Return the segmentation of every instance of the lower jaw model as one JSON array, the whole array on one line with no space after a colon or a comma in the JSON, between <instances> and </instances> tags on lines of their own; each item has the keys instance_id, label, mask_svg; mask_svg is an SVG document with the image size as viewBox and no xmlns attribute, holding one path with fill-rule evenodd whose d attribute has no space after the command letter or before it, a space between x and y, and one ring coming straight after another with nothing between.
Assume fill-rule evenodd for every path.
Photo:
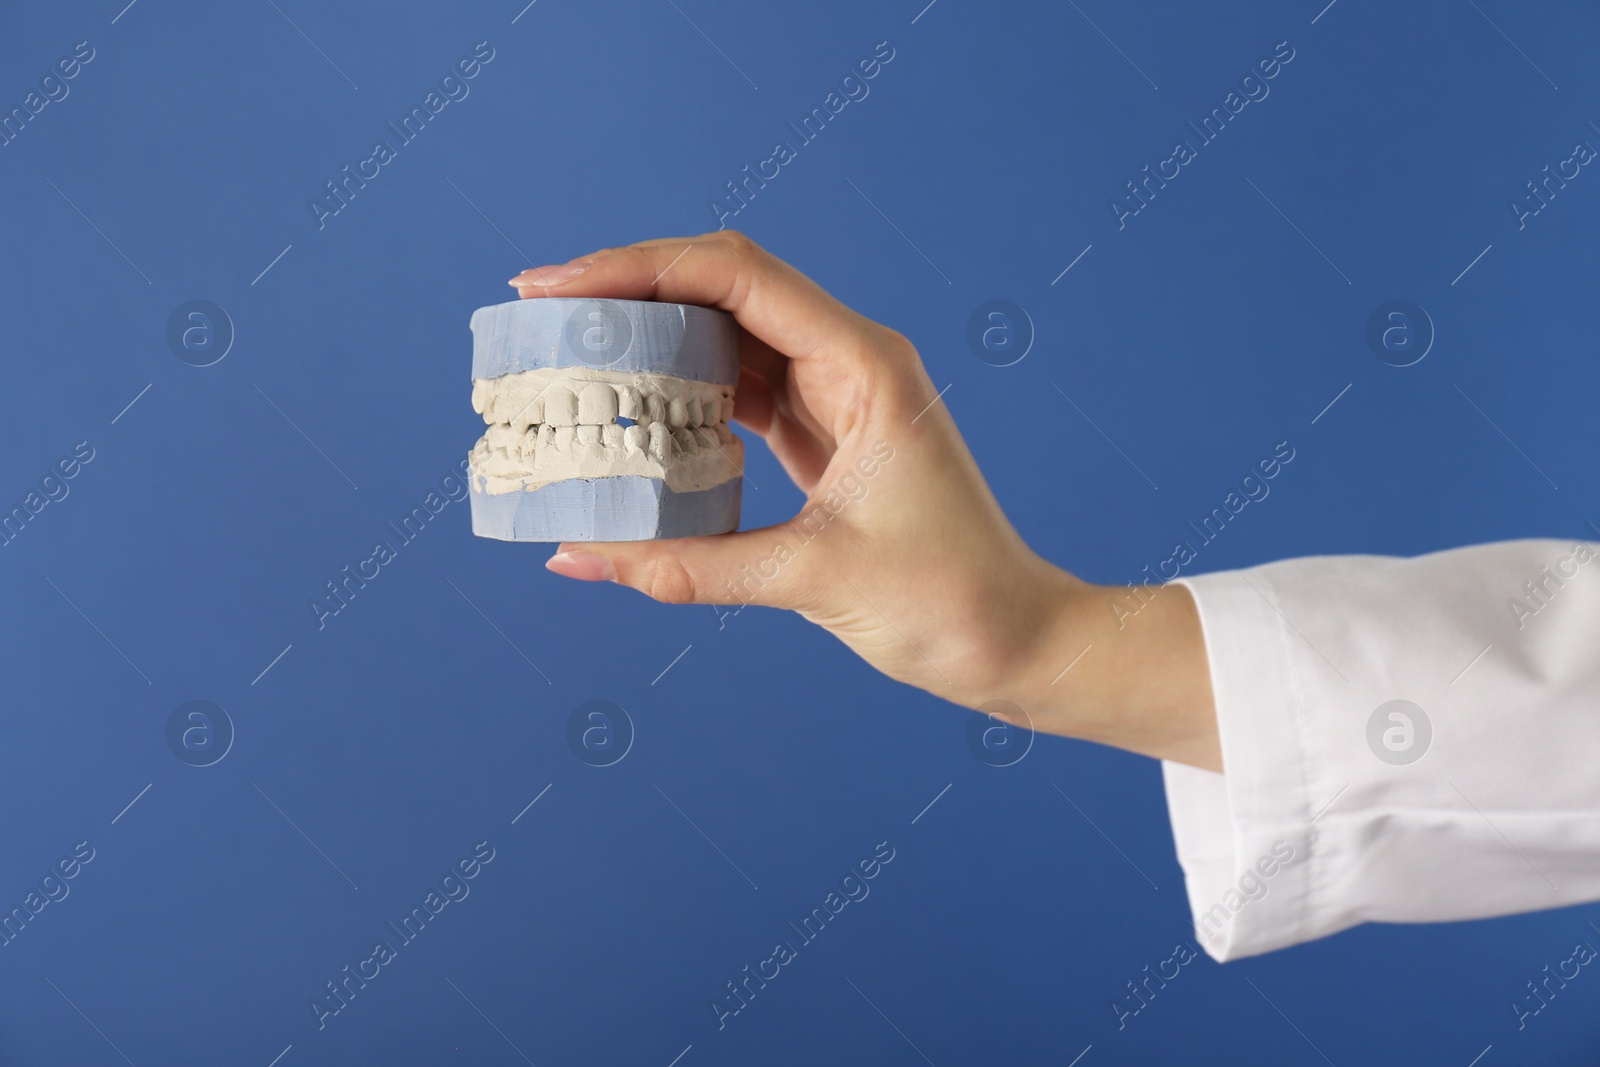
<instances>
[{"instance_id":1,"label":"lower jaw model","mask_svg":"<svg viewBox=\"0 0 1600 1067\"><path fill-rule=\"evenodd\" d=\"M622 541L721 533L737 528L744 446L729 428L737 367L731 327L703 316L726 316L705 309L644 302L542 298L483 309L474 316L475 349L472 403L489 427L469 454L474 532L480 536L522 541Z\"/></svg>"}]
</instances>

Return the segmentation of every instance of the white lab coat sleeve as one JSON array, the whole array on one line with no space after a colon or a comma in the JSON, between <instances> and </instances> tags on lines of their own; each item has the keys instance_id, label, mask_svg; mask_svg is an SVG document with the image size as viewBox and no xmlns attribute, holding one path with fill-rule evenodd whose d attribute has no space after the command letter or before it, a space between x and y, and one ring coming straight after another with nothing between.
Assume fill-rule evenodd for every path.
<instances>
[{"instance_id":1,"label":"white lab coat sleeve","mask_svg":"<svg viewBox=\"0 0 1600 1067\"><path fill-rule=\"evenodd\" d=\"M1591 543L1526 540L1462 548L1414 558L1325 555L1177 580L1193 593L1203 626L1224 764L1221 774L1169 762L1163 765L1170 819L1199 941L1221 962L1333 934L1361 922L1428 922L1493 916L1600 900L1600 559Z\"/></svg>"}]
</instances>

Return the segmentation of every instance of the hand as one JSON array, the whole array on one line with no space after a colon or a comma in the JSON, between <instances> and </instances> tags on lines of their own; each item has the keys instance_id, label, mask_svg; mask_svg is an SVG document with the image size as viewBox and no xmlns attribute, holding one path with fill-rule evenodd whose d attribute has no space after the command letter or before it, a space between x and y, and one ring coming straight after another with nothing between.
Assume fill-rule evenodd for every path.
<instances>
[{"instance_id":1,"label":"hand","mask_svg":"<svg viewBox=\"0 0 1600 1067\"><path fill-rule=\"evenodd\" d=\"M525 272L510 282L524 299L546 296L650 299L723 308L739 321L740 375L733 418L763 438L808 500L794 521L715 537L561 546L546 566L560 575L587 580L614 580L667 603L752 604L793 610L828 630L882 673L969 708L1007 699L1024 709L1034 727L1219 769L1220 759L1202 639L1190 596L1179 586L1160 593L1123 630L1108 604L1109 590L1080 581L1033 554L1005 518L912 345L904 336L847 308L799 272L736 232L722 231L694 238L648 241ZM1093 646L1067 674L1059 673L1085 646Z\"/></svg>"}]
</instances>

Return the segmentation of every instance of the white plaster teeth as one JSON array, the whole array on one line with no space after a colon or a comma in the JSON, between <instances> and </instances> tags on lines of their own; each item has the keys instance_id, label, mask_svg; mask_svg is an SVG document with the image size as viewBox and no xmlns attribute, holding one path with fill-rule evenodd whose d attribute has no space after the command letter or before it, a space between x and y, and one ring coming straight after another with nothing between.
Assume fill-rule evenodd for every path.
<instances>
[{"instance_id":1,"label":"white plaster teeth","mask_svg":"<svg viewBox=\"0 0 1600 1067\"><path fill-rule=\"evenodd\" d=\"M582 376L551 380L544 372L527 372L498 379L475 381L472 397L489 424L481 443L509 459L518 455L530 461L543 449L606 460L612 453L618 458L644 453L656 438L650 428L661 425L666 440L656 448L667 456L697 454L705 449L730 445L737 440L728 425L735 402L730 389L672 380L659 390L645 387L655 384L640 374L630 380L596 381ZM618 418L633 422L631 428L617 425Z\"/></svg>"},{"instance_id":2,"label":"white plaster teeth","mask_svg":"<svg viewBox=\"0 0 1600 1067\"><path fill-rule=\"evenodd\" d=\"M473 473L486 479L488 493L527 491L560 480L629 476L663 479L678 492L710 488L737 476L744 449L728 424L735 406L732 387L660 374L610 371L594 368L548 368L474 381L472 403L489 425L472 452Z\"/></svg>"},{"instance_id":3,"label":"white plaster teeth","mask_svg":"<svg viewBox=\"0 0 1600 1067\"><path fill-rule=\"evenodd\" d=\"M546 424L524 438L524 453L531 458L534 469L546 468L557 458L554 446L554 428ZM533 442L532 447L528 443L530 437Z\"/></svg>"},{"instance_id":4,"label":"white plaster teeth","mask_svg":"<svg viewBox=\"0 0 1600 1067\"><path fill-rule=\"evenodd\" d=\"M667 418L667 407L662 396L655 393L649 393L643 398L644 404L644 421L651 424L659 423Z\"/></svg>"},{"instance_id":5,"label":"white plaster teeth","mask_svg":"<svg viewBox=\"0 0 1600 1067\"><path fill-rule=\"evenodd\" d=\"M512 412L508 421L511 428L519 435L524 432L531 426L537 425L543 422L543 414L544 402L542 394L529 402L522 403L517 411Z\"/></svg>"},{"instance_id":6,"label":"white plaster teeth","mask_svg":"<svg viewBox=\"0 0 1600 1067\"><path fill-rule=\"evenodd\" d=\"M615 422L619 412L619 404L616 392L611 386L600 383L591 383L584 386L578 400L577 420L579 424L597 426Z\"/></svg>"},{"instance_id":7,"label":"white plaster teeth","mask_svg":"<svg viewBox=\"0 0 1600 1067\"><path fill-rule=\"evenodd\" d=\"M666 425L659 421L653 421L649 424L648 435L649 440L648 449L651 457L660 463L666 463L672 454L672 437Z\"/></svg>"},{"instance_id":8,"label":"white plaster teeth","mask_svg":"<svg viewBox=\"0 0 1600 1067\"><path fill-rule=\"evenodd\" d=\"M545 393L545 421L557 427L571 427L577 424L577 398L569 389L560 385L551 385Z\"/></svg>"},{"instance_id":9,"label":"white plaster teeth","mask_svg":"<svg viewBox=\"0 0 1600 1067\"><path fill-rule=\"evenodd\" d=\"M597 425L580 425L575 428L576 436L576 451L580 456L593 460L604 460L601 442L601 427Z\"/></svg>"},{"instance_id":10,"label":"white plaster teeth","mask_svg":"<svg viewBox=\"0 0 1600 1067\"><path fill-rule=\"evenodd\" d=\"M637 389L627 386L620 386L616 387L618 397L618 413L620 417L638 421L640 408L640 397Z\"/></svg>"},{"instance_id":11,"label":"white plaster teeth","mask_svg":"<svg viewBox=\"0 0 1600 1067\"><path fill-rule=\"evenodd\" d=\"M730 420L734 405L730 388L658 374L542 369L474 381L473 403L489 424L505 423L521 429L546 423L553 425L605 425L621 417L637 423L665 422L670 429L710 426Z\"/></svg>"},{"instance_id":12,"label":"white plaster teeth","mask_svg":"<svg viewBox=\"0 0 1600 1067\"><path fill-rule=\"evenodd\" d=\"M519 437L512 427L503 423L491 423L484 436L485 441L490 449L509 449L515 446Z\"/></svg>"}]
</instances>

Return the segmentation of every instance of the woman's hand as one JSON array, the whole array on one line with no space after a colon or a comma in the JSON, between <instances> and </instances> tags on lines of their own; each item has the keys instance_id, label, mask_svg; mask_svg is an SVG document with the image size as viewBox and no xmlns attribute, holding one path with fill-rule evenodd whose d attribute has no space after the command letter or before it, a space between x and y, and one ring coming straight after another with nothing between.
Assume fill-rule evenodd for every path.
<instances>
[{"instance_id":1,"label":"woman's hand","mask_svg":"<svg viewBox=\"0 0 1600 1067\"><path fill-rule=\"evenodd\" d=\"M1033 728L1090 739L1220 770L1203 642L1188 591L1169 586L1123 627L1110 607L1110 591L1080 581L1035 555L1007 522L912 345L904 336L847 308L806 277L735 231L722 231L694 238L656 240L598 252L560 266L530 269L511 281L521 295L658 300L723 308L739 320L741 371L733 417L764 439L808 500L794 520L776 526L716 536L624 543L563 545L547 566L558 574L585 580L611 579L668 603L750 604L792 609L825 628L887 675L971 708L1006 699L1024 710Z\"/></svg>"}]
</instances>

